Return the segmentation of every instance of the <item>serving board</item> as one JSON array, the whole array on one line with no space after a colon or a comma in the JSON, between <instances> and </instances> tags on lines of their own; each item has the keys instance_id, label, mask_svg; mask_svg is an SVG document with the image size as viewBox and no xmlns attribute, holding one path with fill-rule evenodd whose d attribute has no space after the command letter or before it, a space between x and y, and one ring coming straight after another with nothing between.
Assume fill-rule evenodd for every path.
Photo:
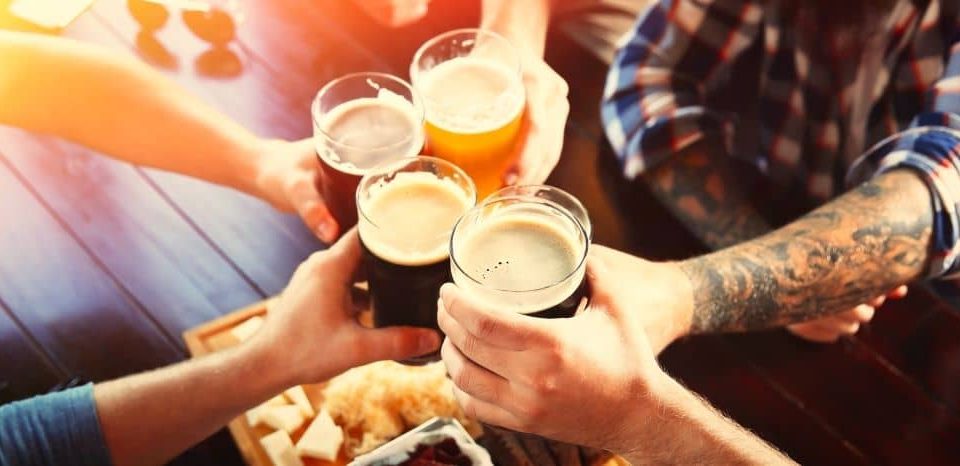
<instances>
[{"instance_id":1,"label":"serving board","mask_svg":"<svg viewBox=\"0 0 960 466\"><path fill-rule=\"evenodd\" d=\"M618 457L602 452L546 440L535 436L488 428L486 434L478 441L490 451L495 463L499 466L628 466L627 462ZM231 347L240 343L229 331L251 317L265 315L270 300L265 300L235 311L186 331L183 336L191 356L195 358ZM228 427L246 463L251 466L273 466L260 443L259 439L273 431L267 426L251 427L242 415L229 422ZM324 384L302 386L315 409L320 407L323 400L322 391ZM323 461L310 458L303 458L305 466L345 466L348 462L342 451L336 462ZM306 423L291 435L295 444L310 423Z\"/></svg>"}]
</instances>

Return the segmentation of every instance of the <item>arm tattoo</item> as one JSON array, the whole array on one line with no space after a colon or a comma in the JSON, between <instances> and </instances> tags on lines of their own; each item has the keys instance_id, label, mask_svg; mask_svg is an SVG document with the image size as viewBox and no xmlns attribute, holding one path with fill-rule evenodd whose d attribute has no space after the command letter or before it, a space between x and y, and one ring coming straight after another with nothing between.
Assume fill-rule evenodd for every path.
<instances>
[{"instance_id":1,"label":"arm tattoo","mask_svg":"<svg viewBox=\"0 0 960 466\"><path fill-rule=\"evenodd\" d=\"M750 202L735 174L729 157L702 144L698 144L680 153L674 158L662 164L645 176L645 180L652 192L683 224L712 250L724 248L756 237L769 231L770 227Z\"/></svg>"},{"instance_id":2,"label":"arm tattoo","mask_svg":"<svg viewBox=\"0 0 960 466\"><path fill-rule=\"evenodd\" d=\"M683 262L680 266L688 276L694 289L693 333L752 330L807 320L824 314L842 311L916 278L924 271L929 255L932 226L932 210L929 191L916 173L898 170L880 176L784 227L752 241Z\"/></svg>"}]
</instances>

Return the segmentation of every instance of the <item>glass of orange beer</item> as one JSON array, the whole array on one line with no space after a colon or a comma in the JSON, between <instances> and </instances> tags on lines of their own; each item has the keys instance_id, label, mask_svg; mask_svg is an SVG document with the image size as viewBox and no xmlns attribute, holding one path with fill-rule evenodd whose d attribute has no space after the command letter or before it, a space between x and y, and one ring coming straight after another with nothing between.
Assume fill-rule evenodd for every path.
<instances>
[{"instance_id":1,"label":"glass of orange beer","mask_svg":"<svg viewBox=\"0 0 960 466\"><path fill-rule=\"evenodd\" d=\"M513 162L525 104L525 94L522 82L520 58L513 46L503 37L493 32L477 29L458 29L436 36L422 45L415 55L410 70L412 83L423 99L426 118L425 128L428 152L453 163L465 170L475 182L479 197L484 197L501 188L503 175Z\"/></svg>"}]
</instances>

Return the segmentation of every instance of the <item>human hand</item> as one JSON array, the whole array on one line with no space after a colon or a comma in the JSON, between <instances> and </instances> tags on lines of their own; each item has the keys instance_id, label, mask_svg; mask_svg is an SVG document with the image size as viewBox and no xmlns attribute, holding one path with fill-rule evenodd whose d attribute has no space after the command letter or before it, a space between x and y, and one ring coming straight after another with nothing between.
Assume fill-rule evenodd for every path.
<instances>
[{"instance_id":1,"label":"human hand","mask_svg":"<svg viewBox=\"0 0 960 466\"><path fill-rule=\"evenodd\" d=\"M523 79L526 95L526 106L520 131L520 137L517 148L517 160L504 176L504 184L542 184L554 169L559 160L563 145L565 126L570 107L567 97L569 88L564 79L539 57L530 57L523 62Z\"/></svg>"},{"instance_id":2,"label":"human hand","mask_svg":"<svg viewBox=\"0 0 960 466\"><path fill-rule=\"evenodd\" d=\"M852 309L841 313L787 326L787 330L796 336L809 341L820 343L833 343L843 336L855 334L859 331L861 324L869 322L873 318L876 309L882 305L887 298L898 299L907 295L908 287L904 285L895 289L886 295L882 295L867 303L859 305Z\"/></svg>"},{"instance_id":3,"label":"human hand","mask_svg":"<svg viewBox=\"0 0 960 466\"><path fill-rule=\"evenodd\" d=\"M290 371L286 386L290 386L326 380L350 368L372 362L385 359L403 360L435 351L441 341L435 330L409 327L396 327L372 329L361 326L357 321L351 300L351 287L362 255L357 231L353 228L328 250L315 253L296 270L287 287L269 307L264 326L248 341L260 352Z\"/></svg>"},{"instance_id":4,"label":"human hand","mask_svg":"<svg viewBox=\"0 0 960 466\"><path fill-rule=\"evenodd\" d=\"M631 450L643 423L636 420L656 418L661 383L666 377L658 366L647 333L644 314L656 301L635 302L627 290L638 283L627 283L618 267L610 261L610 255L594 254L589 258L587 276L591 291L591 304L585 311L569 319L541 319L491 308L451 284L443 285L437 323L447 336L440 353L455 386L454 393L466 414L487 423L578 444L620 452Z\"/></svg>"},{"instance_id":5,"label":"human hand","mask_svg":"<svg viewBox=\"0 0 960 466\"><path fill-rule=\"evenodd\" d=\"M367 15L382 25L389 27L401 27L413 23L425 16L428 10L430 0L354 0L353 2L367 13Z\"/></svg>"},{"instance_id":6,"label":"human hand","mask_svg":"<svg viewBox=\"0 0 960 466\"><path fill-rule=\"evenodd\" d=\"M255 181L257 195L281 211L297 213L306 225L318 238L327 243L335 241L340 232L340 227L330 212L317 189L319 175L316 154L312 139L309 138L294 142L279 140L265 140L261 142L260 158Z\"/></svg>"}]
</instances>

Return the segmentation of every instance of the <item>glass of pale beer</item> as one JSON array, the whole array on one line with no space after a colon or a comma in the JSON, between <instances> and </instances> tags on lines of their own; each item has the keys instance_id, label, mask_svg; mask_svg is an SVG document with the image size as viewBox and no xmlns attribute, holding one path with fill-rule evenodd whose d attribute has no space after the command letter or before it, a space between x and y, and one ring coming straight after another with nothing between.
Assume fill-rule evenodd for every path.
<instances>
[{"instance_id":1,"label":"glass of pale beer","mask_svg":"<svg viewBox=\"0 0 960 466\"><path fill-rule=\"evenodd\" d=\"M315 147L320 167L318 188L331 213L344 231L357 223L355 192L362 176L375 167L385 162L419 155L424 145L424 108L416 91L402 79L383 73L366 72L345 75L326 84L318 93L312 105Z\"/></svg>"},{"instance_id":2,"label":"glass of pale beer","mask_svg":"<svg viewBox=\"0 0 960 466\"><path fill-rule=\"evenodd\" d=\"M427 41L415 54L410 71L412 83L422 96L426 113L426 132L428 152L435 156L451 161L466 171L474 179L479 196L483 198L501 187L504 174L514 161L525 103L525 96L518 53L506 39L493 32L476 29L459 29L442 34Z\"/></svg>"}]
</instances>

